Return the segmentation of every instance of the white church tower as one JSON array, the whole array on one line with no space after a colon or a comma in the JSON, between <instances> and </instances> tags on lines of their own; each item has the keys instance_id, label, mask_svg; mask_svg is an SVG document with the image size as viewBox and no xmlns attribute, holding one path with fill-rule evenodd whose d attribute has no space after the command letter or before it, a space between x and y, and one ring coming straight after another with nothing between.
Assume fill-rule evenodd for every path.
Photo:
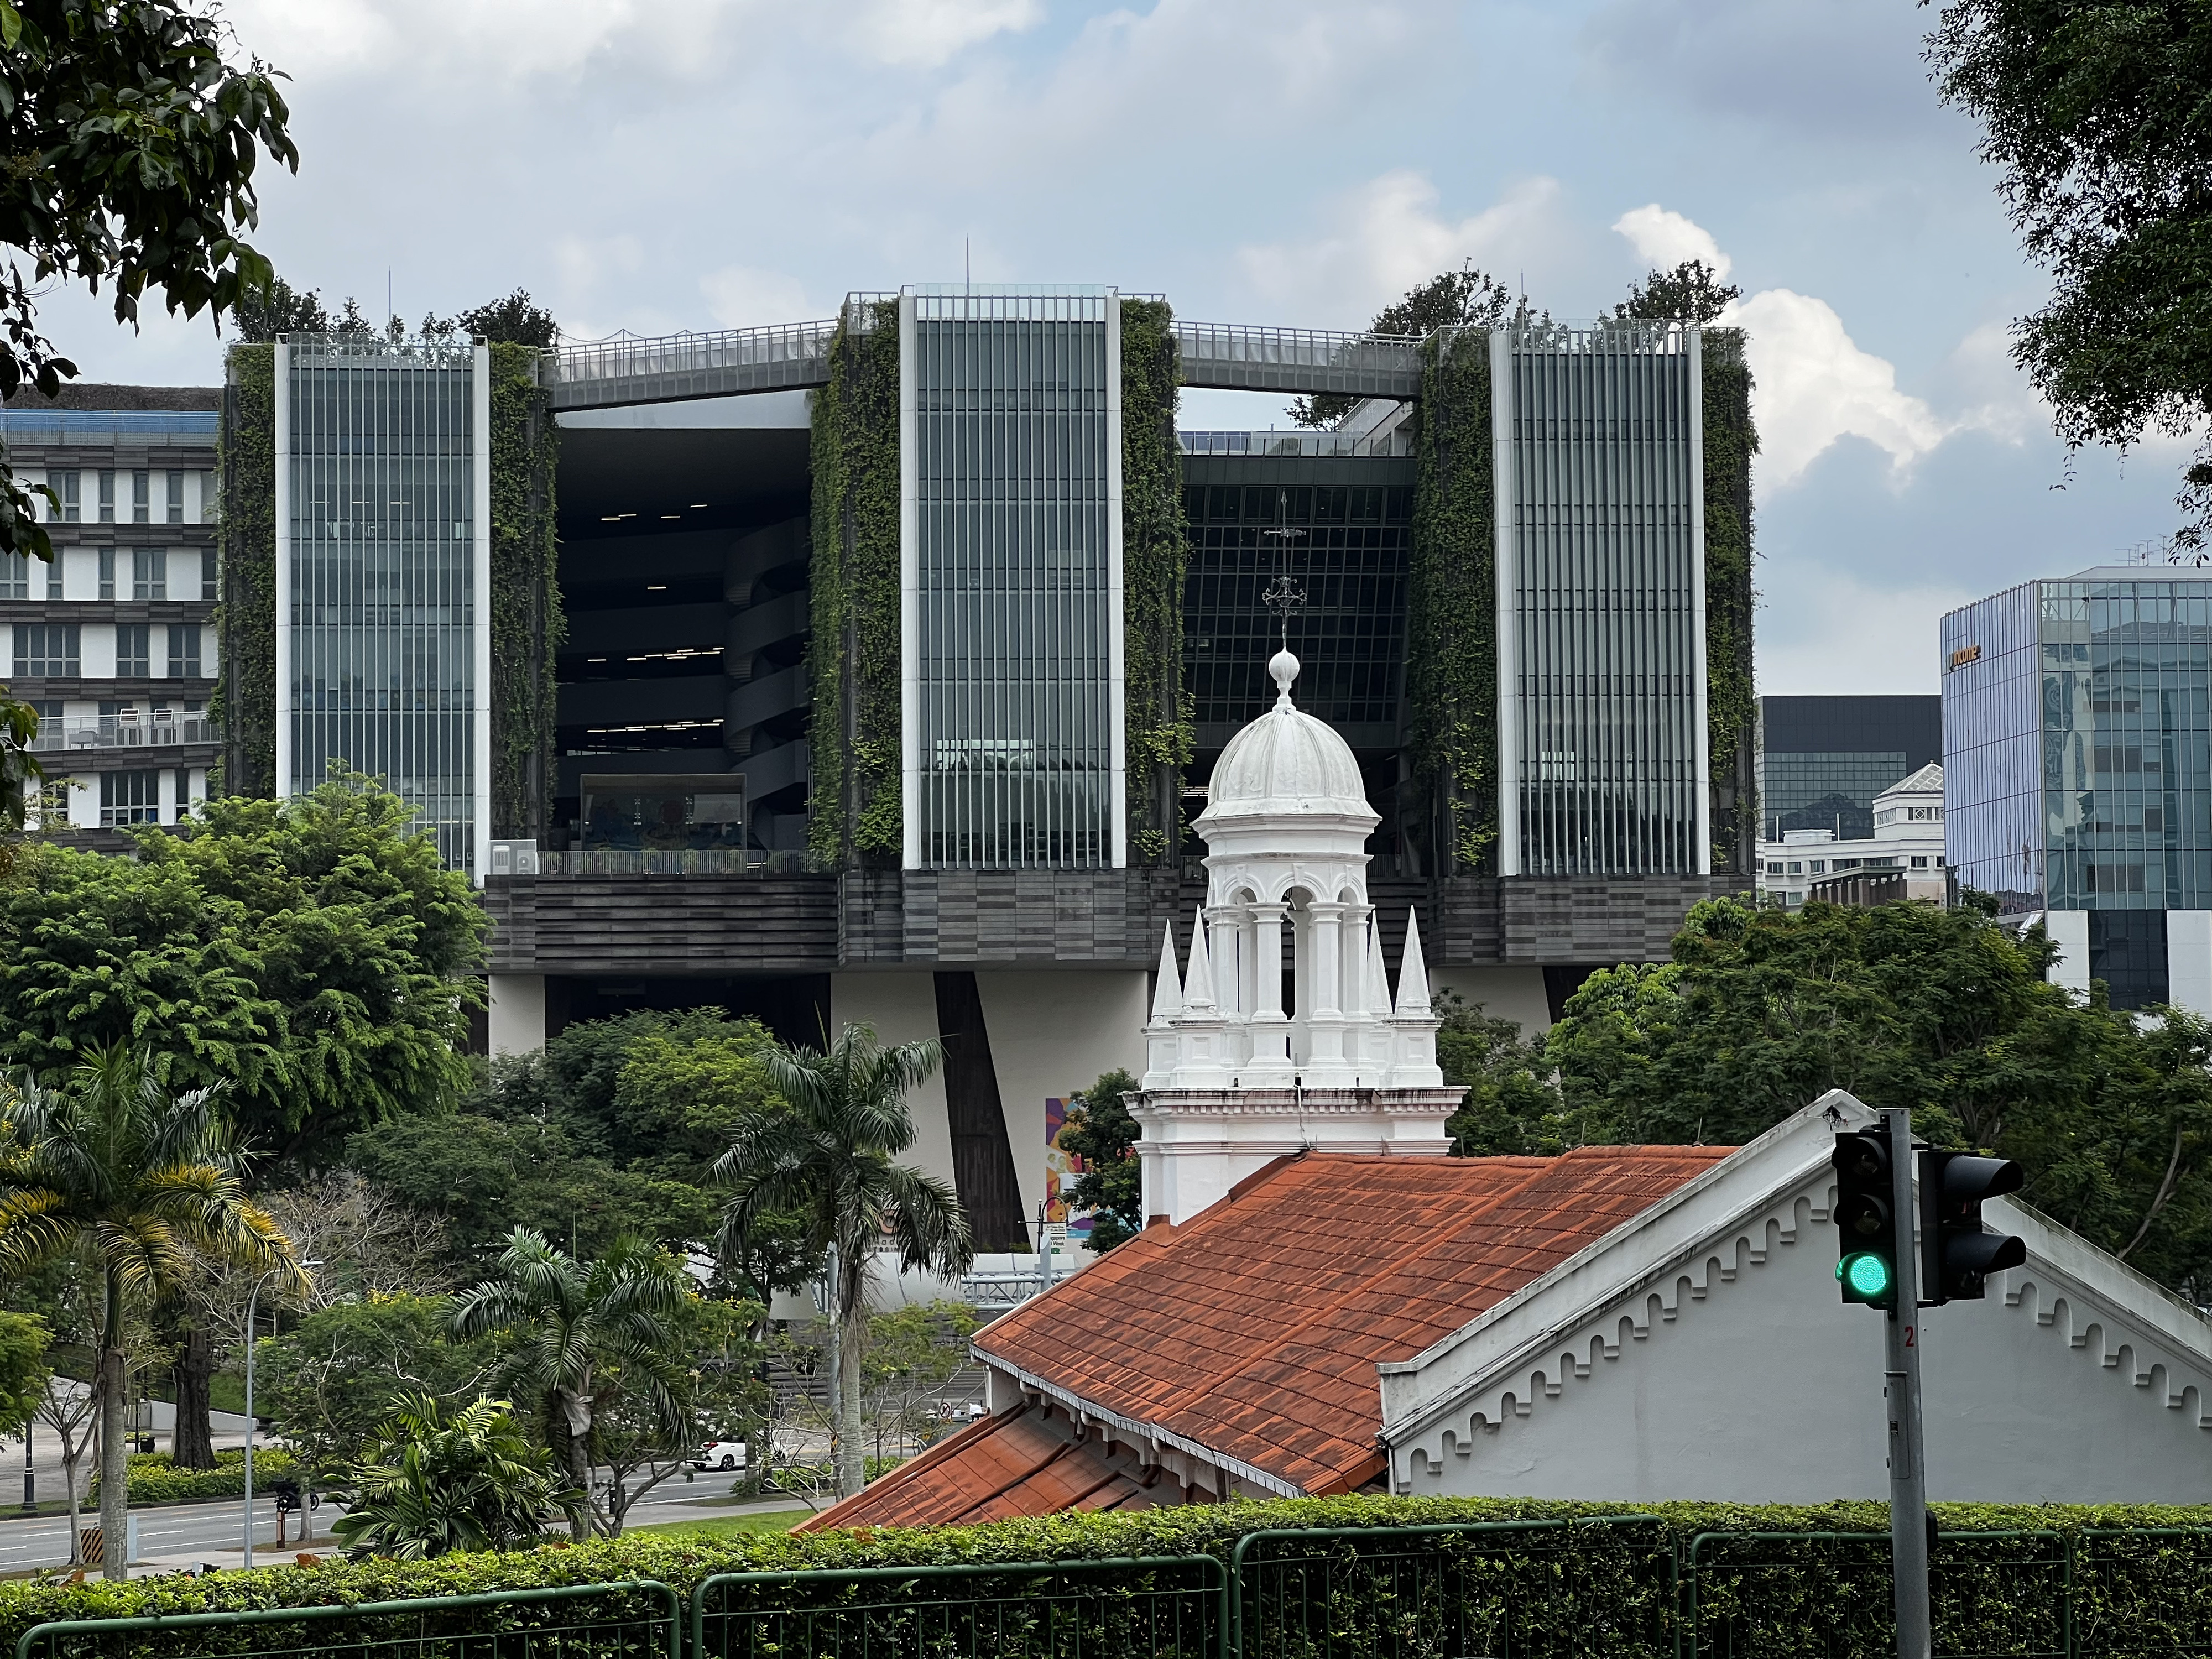
<instances>
[{"instance_id":1,"label":"white church tower","mask_svg":"<svg viewBox=\"0 0 2212 1659\"><path fill-rule=\"evenodd\" d=\"M1377 823L1350 747L1329 726L1295 708L1290 691L1300 664L1285 648L1267 666L1280 691L1274 707L1231 738L1213 770L1208 805L1194 826L1207 844L1208 899L1194 921L1187 968L1178 974L1171 929L1164 941L1142 1092L1133 1097L1146 1219L1179 1224L1227 1195L1232 1185L1278 1158L1305 1150L1378 1155L1444 1155L1450 1145L1443 1127L1465 1091L1444 1086L1435 1058L1436 1030L1415 917L1408 912L1397 993L1387 984L1381 918L1367 901L1365 841ZM1287 932L1296 1006L1286 1008L1283 966Z\"/></svg>"}]
</instances>

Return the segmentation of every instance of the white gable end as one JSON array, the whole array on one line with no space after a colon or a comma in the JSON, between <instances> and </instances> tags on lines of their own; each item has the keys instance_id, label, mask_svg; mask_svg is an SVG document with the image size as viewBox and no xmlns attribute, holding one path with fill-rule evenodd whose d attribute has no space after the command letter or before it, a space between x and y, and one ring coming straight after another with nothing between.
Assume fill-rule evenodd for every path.
<instances>
[{"instance_id":1,"label":"white gable end","mask_svg":"<svg viewBox=\"0 0 2212 1659\"><path fill-rule=\"evenodd\" d=\"M1516 1495L1644 1502L1684 1499L1814 1503L1838 1498L1887 1498L1882 1316L1841 1302L1835 1285L1828 1105L1855 1125L1871 1115L1840 1092L1796 1117L1422 1355L1380 1369L1393 1489L1419 1495ZM2029 1263L1993 1282L1989 1297L1919 1313L1930 1498L1942 1501L2197 1502L2212 1498L2212 1323L2104 1254L2030 1212L1993 1200L1987 1220L2027 1242Z\"/></svg>"}]
</instances>

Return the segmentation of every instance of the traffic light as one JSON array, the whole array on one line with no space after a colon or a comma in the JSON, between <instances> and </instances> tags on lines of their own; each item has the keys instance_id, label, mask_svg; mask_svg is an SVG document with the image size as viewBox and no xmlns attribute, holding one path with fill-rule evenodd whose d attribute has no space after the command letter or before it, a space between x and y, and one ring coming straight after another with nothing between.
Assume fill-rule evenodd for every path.
<instances>
[{"instance_id":1,"label":"traffic light","mask_svg":"<svg viewBox=\"0 0 2212 1659\"><path fill-rule=\"evenodd\" d=\"M1955 1299L1983 1299L1987 1274L2026 1263L2026 1248L2021 1237L1984 1231L1980 1206L1985 1198L2017 1190L2023 1182L2023 1169L2014 1161L1951 1152L1923 1151L1919 1155L1918 1180L1924 1302L1932 1307Z\"/></svg>"},{"instance_id":2,"label":"traffic light","mask_svg":"<svg viewBox=\"0 0 2212 1659\"><path fill-rule=\"evenodd\" d=\"M1838 1177L1838 1192L1833 1213L1839 1231L1839 1257L1836 1272L1843 1300L1892 1310L1897 1306L1899 1276L1899 1254L1893 1202L1893 1164L1887 1131L1880 1128L1837 1133L1831 1158Z\"/></svg>"}]
</instances>

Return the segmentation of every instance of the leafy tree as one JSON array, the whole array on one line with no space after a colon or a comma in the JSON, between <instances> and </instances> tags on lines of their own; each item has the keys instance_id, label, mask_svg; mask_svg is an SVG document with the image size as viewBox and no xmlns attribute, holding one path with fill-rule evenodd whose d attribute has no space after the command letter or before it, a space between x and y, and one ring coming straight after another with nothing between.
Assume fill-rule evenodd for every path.
<instances>
[{"instance_id":1,"label":"leafy tree","mask_svg":"<svg viewBox=\"0 0 2212 1659\"><path fill-rule=\"evenodd\" d=\"M762 1057L774 1039L757 1020L745 1019L724 1030L714 1030L686 1038L664 1029L646 1031L624 1045L612 1101L624 1136L663 1148L665 1154L709 1165L743 1127L786 1109Z\"/></svg>"},{"instance_id":2,"label":"leafy tree","mask_svg":"<svg viewBox=\"0 0 2212 1659\"><path fill-rule=\"evenodd\" d=\"M44 1322L35 1316L0 1311L0 1428L13 1432L31 1421L42 1403L53 1369L46 1356L52 1335Z\"/></svg>"},{"instance_id":3,"label":"leafy tree","mask_svg":"<svg viewBox=\"0 0 2212 1659\"><path fill-rule=\"evenodd\" d=\"M281 276L275 276L265 288L243 295L233 315L240 339L251 343L272 343L278 334L289 332L319 333L331 331L331 321L318 290L296 290Z\"/></svg>"},{"instance_id":4,"label":"leafy tree","mask_svg":"<svg viewBox=\"0 0 2212 1659\"><path fill-rule=\"evenodd\" d=\"M100 1411L102 1525L110 1537L122 1537L127 1498L125 1474L125 1309L129 1299L150 1300L178 1289L195 1254L234 1259L295 1284L304 1277L286 1240L270 1218L246 1197L213 1087L170 1091L144 1054L117 1044L85 1060L60 1089L19 1078L4 1105L5 1141L0 1145L0 1271L24 1272L80 1250L98 1261L103 1279L102 1318L94 1385ZM109 1552L107 1577L125 1576L120 1550Z\"/></svg>"},{"instance_id":5,"label":"leafy tree","mask_svg":"<svg viewBox=\"0 0 2212 1659\"><path fill-rule=\"evenodd\" d=\"M909 1441L925 1444L934 1437L938 1424L933 1408L941 1407L944 1389L970 1360L969 1340L981 1322L974 1309L964 1303L940 1300L870 1315L863 1375L866 1395L866 1415L872 1428L873 1458L880 1463L886 1456L886 1437L893 1456L910 1450Z\"/></svg>"},{"instance_id":6,"label":"leafy tree","mask_svg":"<svg viewBox=\"0 0 2212 1659\"><path fill-rule=\"evenodd\" d=\"M606 1403L595 1413L594 1461L609 1472L604 1506L594 1514L605 1536L621 1536L631 1510L653 1489L685 1466L703 1440L745 1438L750 1445L769 1409L769 1389L759 1373L759 1346L752 1334L765 1313L757 1304L724 1302L695 1295L686 1295L670 1316L671 1352L689 1363L665 1365L662 1372L680 1410L672 1416L664 1413L649 1394L623 1385L626 1371L618 1368Z\"/></svg>"},{"instance_id":7,"label":"leafy tree","mask_svg":"<svg viewBox=\"0 0 2212 1659\"><path fill-rule=\"evenodd\" d=\"M1542 1038L1523 1039L1518 1022L1492 1017L1446 988L1435 995L1435 1011L1443 1021L1437 1037L1437 1058L1446 1084L1467 1086L1468 1095L1447 1124L1455 1156L1550 1154L1565 1149L1559 1121L1559 1105Z\"/></svg>"},{"instance_id":8,"label":"leafy tree","mask_svg":"<svg viewBox=\"0 0 2212 1659\"><path fill-rule=\"evenodd\" d=\"M583 1513L583 1492L556 1468L548 1451L526 1439L506 1401L483 1398L450 1407L431 1395L411 1395L381 1426L378 1437L349 1472L350 1506L331 1531L350 1554L422 1560L454 1553L506 1550L535 1544L544 1538L548 1514L558 1510L576 1528Z\"/></svg>"},{"instance_id":9,"label":"leafy tree","mask_svg":"<svg viewBox=\"0 0 2212 1659\"><path fill-rule=\"evenodd\" d=\"M2188 519L2176 543L2201 549L2212 523L2212 439L2203 430L2212 410L2212 296L2204 275L2212 260L2212 122L2205 118L2204 88L2212 76L2212 14L2187 0L1951 0L1927 44L1927 57L1943 100L1982 121L1981 158L2001 170L1999 191L2027 252L2051 270L2051 298L2014 325L2014 356L2052 409L2057 433L2074 449L2096 443L2125 448L2149 432L2200 436L2179 499Z\"/></svg>"},{"instance_id":10,"label":"leafy tree","mask_svg":"<svg viewBox=\"0 0 2212 1659\"><path fill-rule=\"evenodd\" d=\"M1106 1252L1140 1231L1144 1226L1140 1168L1133 1148L1141 1133L1122 1097L1139 1090L1136 1079L1119 1068L1103 1075L1068 1104L1068 1115L1059 1139L1062 1148L1083 1159L1084 1170L1069 1193L1070 1205L1094 1212L1089 1244L1095 1252Z\"/></svg>"},{"instance_id":11,"label":"leafy tree","mask_svg":"<svg viewBox=\"0 0 2212 1659\"><path fill-rule=\"evenodd\" d=\"M1832 1087L1844 1087L1872 1107L1911 1109L1917 1131L1942 1146L1985 1147L2024 1164L2028 1201L2168 1284L2212 1284L2212 1025L2181 1011L2164 1011L2148 1030L2097 994L2085 1004L2044 977L2055 951L2039 927L2017 939L1980 912L1902 902L1866 908L1809 904L1796 914L1717 899L1693 909L1665 966L1626 966L1594 975L1571 1000L1547 1045L1562 1090L1561 1139L1576 1142L1745 1142Z\"/></svg>"},{"instance_id":12,"label":"leafy tree","mask_svg":"<svg viewBox=\"0 0 2212 1659\"><path fill-rule=\"evenodd\" d=\"M942 1052L934 1038L883 1048L868 1025L843 1026L826 1053L806 1047L771 1046L764 1054L770 1078L791 1109L745 1123L713 1171L731 1190L718 1247L726 1261L740 1254L747 1236L766 1214L796 1212L805 1218L809 1246L834 1255L830 1300L840 1348L837 1451L839 1493L848 1497L862 1485L860 1413L866 1340L865 1293L873 1254L883 1246L896 1251L902 1266L952 1278L973 1263L974 1249L968 1220L948 1182L892 1160L915 1139L915 1128L905 1096L934 1070Z\"/></svg>"},{"instance_id":13,"label":"leafy tree","mask_svg":"<svg viewBox=\"0 0 2212 1659\"><path fill-rule=\"evenodd\" d=\"M454 319L461 333L483 336L488 342L512 343L545 349L556 345L560 331L550 310L535 306L528 292L519 287L505 297L461 313Z\"/></svg>"},{"instance_id":14,"label":"leafy tree","mask_svg":"<svg viewBox=\"0 0 2212 1659\"><path fill-rule=\"evenodd\" d=\"M1525 301L1517 306L1510 289L1468 263L1457 270L1447 270L1408 290L1404 296L1377 313L1370 331L1379 335L1425 337L1440 328L1456 326L1497 327L1525 308ZM1293 400L1290 409L1291 418L1299 425L1316 428L1336 426L1364 399L1350 394L1319 393Z\"/></svg>"},{"instance_id":15,"label":"leafy tree","mask_svg":"<svg viewBox=\"0 0 2212 1659\"><path fill-rule=\"evenodd\" d=\"M1700 259L1683 260L1671 270L1653 270L1642 283L1632 284L1628 299L1614 307L1615 319L1656 321L1706 325L1717 320L1728 305L1741 296L1740 286L1722 284L1718 272Z\"/></svg>"},{"instance_id":16,"label":"leafy tree","mask_svg":"<svg viewBox=\"0 0 2212 1659\"><path fill-rule=\"evenodd\" d=\"M672 1322L690 1290L682 1269L669 1255L635 1239L622 1240L589 1265L578 1262L528 1229L517 1228L496 1264L496 1275L462 1294L456 1304L453 1328L464 1338L498 1334L508 1345L495 1372L499 1383L542 1402L544 1424L579 1491L589 1491L594 1428L611 1385L638 1398L674 1443L689 1439L692 1430L669 1374L674 1340ZM570 1515L576 1542L588 1536L588 1520L580 1509Z\"/></svg>"},{"instance_id":17,"label":"leafy tree","mask_svg":"<svg viewBox=\"0 0 2212 1659\"><path fill-rule=\"evenodd\" d=\"M489 1339L457 1340L453 1334L453 1302L449 1297L374 1292L311 1312L280 1335L263 1338L256 1344L257 1406L301 1456L330 1471L356 1457L407 1396L419 1395L445 1400L476 1398L482 1391L498 1356Z\"/></svg>"},{"instance_id":18,"label":"leafy tree","mask_svg":"<svg viewBox=\"0 0 2212 1659\"><path fill-rule=\"evenodd\" d=\"M40 332L35 301L56 282L112 286L116 321L135 326L143 297L155 290L173 313L221 315L272 276L267 260L242 239L258 216L253 174L260 153L296 169L297 155L272 72L257 58L242 66L225 58L222 24L183 0L137 0L122 7L94 0L15 0L0 7L0 134L11 164L0 171L0 242L27 255L30 270L11 258L0 278L0 397L12 398L27 383L51 398L78 371ZM21 827L27 787L41 774L26 748L36 725L29 706L0 693L0 827ZM27 491L0 454L0 550L51 562L54 550Z\"/></svg>"},{"instance_id":19,"label":"leafy tree","mask_svg":"<svg viewBox=\"0 0 2212 1659\"><path fill-rule=\"evenodd\" d=\"M461 1049L473 988L461 977L478 965L485 921L465 874L446 870L403 799L364 780L348 777L289 801L219 800L178 833L144 833L132 860L41 848L0 896L0 1062L54 1076L103 1046L123 1041L148 1048L159 1082L182 1090L222 1081L228 1113L252 1150L288 1164L313 1165L335 1156L346 1133L384 1117L451 1104L471 1077Z\"/></svg>"}]
</instances>

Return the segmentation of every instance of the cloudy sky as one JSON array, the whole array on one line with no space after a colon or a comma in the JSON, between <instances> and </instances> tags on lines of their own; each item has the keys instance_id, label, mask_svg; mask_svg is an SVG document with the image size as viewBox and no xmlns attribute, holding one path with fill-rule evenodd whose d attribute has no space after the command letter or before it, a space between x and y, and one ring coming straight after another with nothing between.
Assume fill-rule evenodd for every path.
<instances>
[{"instance_id":1,"label":"cloudy sky","mask_svg":"<svg viewBox=\"0 0 2212 1659\"><path fill-rule=\"evenodd\" d=\"M2011 582L2112 560L2171 531L2177 445L2068 460L2007 354L2007 325L2041 298L2044 278L2021 258L1964 119L1937 106L1918 54L1930 14L1900 0L1139 0L1125 9L1024 0L228 0L240 41L289 73L301 172L267 179L259 244L295 283L419 318L526 287L577 337L739 325L827 315L845 291L958 277L967 248L977 282L1087 282L1164 293L1192 318L1352 329L1419 279L1470 258L1564 318L1593 316L1648 266L1702 253L1743 287L1765 450L1758 474L1761 689L1773 693L1934 690L1940 611ZM206 325L155 319L132 337L94 303L56 295L46 316L89 378L187 383L217 376L220 345ZM1278 424L1279 404L1236 393L1188 394L1186 426Z\"/></svg>"}]
</instances>

